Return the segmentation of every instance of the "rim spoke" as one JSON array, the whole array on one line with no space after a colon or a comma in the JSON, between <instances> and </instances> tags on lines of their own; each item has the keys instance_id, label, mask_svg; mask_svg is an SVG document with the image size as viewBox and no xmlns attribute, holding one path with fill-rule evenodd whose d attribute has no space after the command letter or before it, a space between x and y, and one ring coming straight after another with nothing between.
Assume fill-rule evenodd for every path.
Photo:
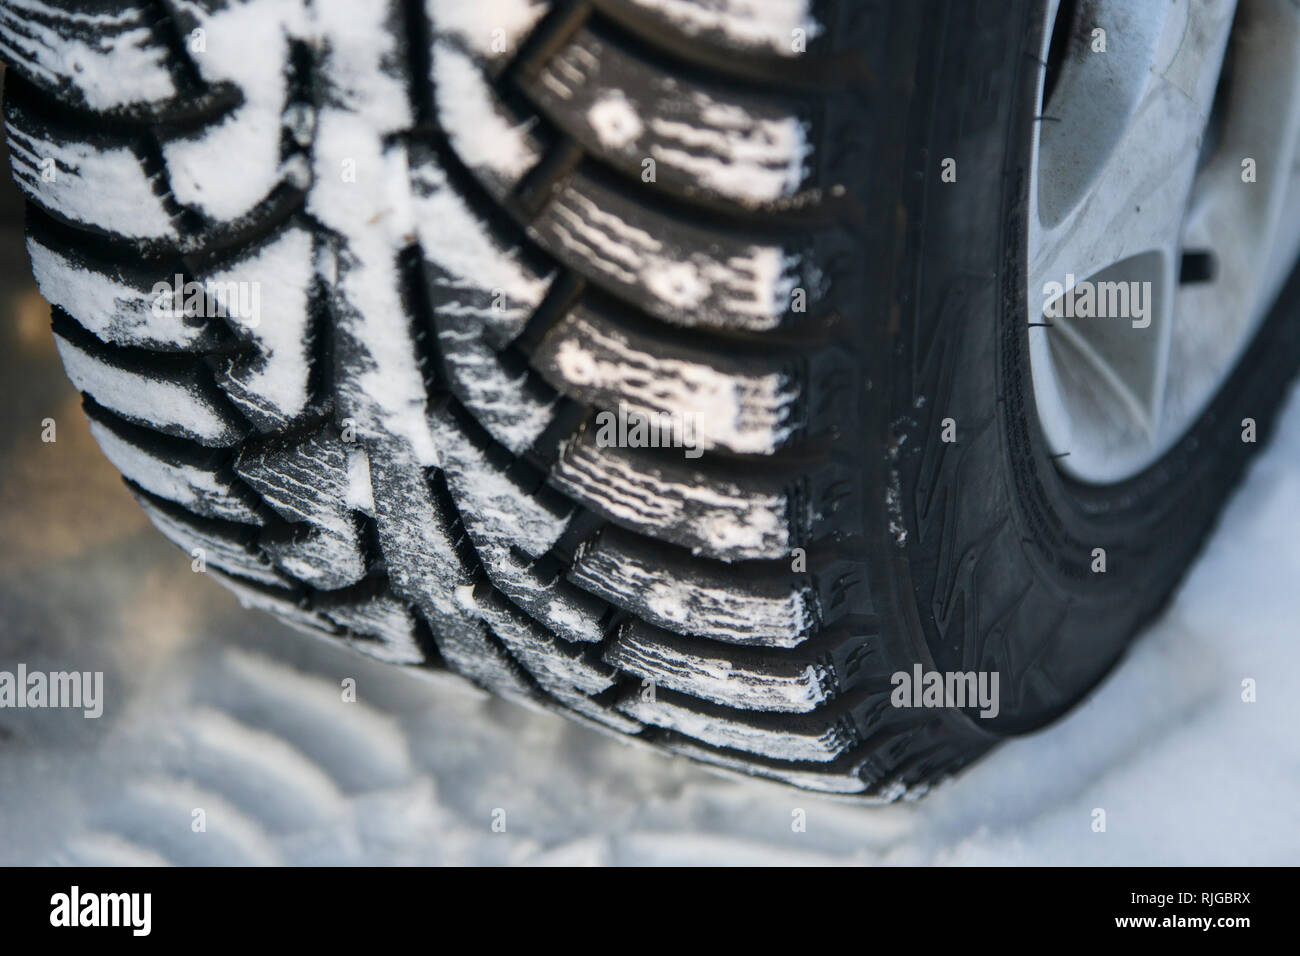
<instances>
[{"instance_id":1,"label":"rim spoke","mask_svg":"<svg viewBox=\"0 0 1300 956\"><path fill-rule=\"evenodd\" d=\"M1244 3L1234 41L1234 58L1244 65L1227 99L1219 153L1200 170L1195 181L1182 236L1183 248L1204 250L1214 265L1213 282L1181 284L1174 298L1175 320L1170 364L1180 372L1170 381L1167 403L1182 418L1195 413L1204 397L1225 377L1260 317L1290 272L1300 245L1300 192L1295 163L1300 126L1300 22L1300 11L1287 0ZM1248 157L1256 163L1254 182L1243 181L1242 161ZM1222 348L1225 341L1237 344L1235 349Z\"/></svg>"},{"instance_id":2,"label":"rim spoke","mask_svg":"<svg viewBox=\"0 0 1300 956\"><path fill-rule=\"evenodd\" d=\"M1085 293L1076 285L1070 294L1077 313L1090 293L1095 301L1111 304L1093 307L1103 313L1072 317L1065 315L1046 315L1044 329L1054 353L1064 361L1069 354L1087 363L1099 383L1108 388L1135 427L1150 439L1154 437L1161 411L1169 338L1168 308L1163 291L1171 286L1174 273L1167 255L1153 250L1126 260L1095 275ZM1055 311L1063 311L1067 306L1063 302Z\"/></svg>"}]
</instances>

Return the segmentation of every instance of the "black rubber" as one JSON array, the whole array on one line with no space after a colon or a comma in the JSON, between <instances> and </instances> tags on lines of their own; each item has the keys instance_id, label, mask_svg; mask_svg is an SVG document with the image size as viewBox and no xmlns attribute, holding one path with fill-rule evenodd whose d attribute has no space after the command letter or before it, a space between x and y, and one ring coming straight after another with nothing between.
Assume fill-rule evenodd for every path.
<instances>
[{"instance_id":1,"label":"black rubber","mask_svg":"<svg viewBox=\"0 0 1300 956\"><path fill-rule=\"evenodd\" d=\"M556 2L493 46L437 0L385 4L372 31L325 18L257 21L281 52L279 94L191 49L196 29L219 47L235 4L97 3L113 19L93 23L47 12L0 14L8 134L17 180L28 196L30 249L63 355L101 443L161 530L251 603L399 664L451 668L499 695L532 701L715 765L817 789L886 800L920 793L1012 733L1041 725L1080 699L1169 595L1253 446L1241 444L1239 419L1254 416L1264 433L1296 358L1295 332L1276 315L1213 410L1156 468L1123 487L1101 491L1072 486L1047 458L1028 388L1022 297L1026 171L1042 4L815 2L806 49L767 33L673 19L639 0ZM150 289L174 276L257 281L276 309L258 329L222 317L146 322ZM923 668L1000 673L1000 713L891 706L892 674ZM632 413L693 415L704 449L603 447L595 415L622 405ZM96 85L67 51L114 30L131 36L146 64L119 90ZM214 163L250 117L281 131L274 149ZM144 199L122 209L101 194L107 180ZM262 176L268 188L243 205L222 199ZM959 184L940 184L939 158L959 157ZM1090 571L1094 547L1107 549L1107 573ZM941 441L942 419L955 419L957 442ZM47 182L40 161L53 154L59 175Z\"/></svg>"},{"instance_id":2,"label":"black rubber","mask_svg":"<svg viewBox=\"0 0 1300 956\"><path fill-rule=\"evenodd\" d=\"M1029 146L1039 107L1036 88L1037 56L1046 13L1041 3L934 6L921 31L933 42L929 61L937 65L913 109L915 161L934 167L938 157L961 156L961 189L939 184L935 176L913 177L904 195L917 259L900 293L910 319L894 343L899 470L910 532L916 536L907 569L926 641L938 669L995 669L1001 673L1002 714L991 722L999 733L1029 730L1059 715L1114 664L1133 635L1158 613L1208 534L1246 463L1266 439L1300 357L1296 310L1300 273L1294 273L1232 377L1188 434L1155 465L1119 486L1086 486L1070 480L1055 466L1039 426L1030 377L1023 301ZM958 420L958 442L940 441L945 416ZM1243 442L1245 419L1255 421L1259 442ZM1105 551L1105 573L1095 570L1097 547Z\"/></svg>"}]
</instances>

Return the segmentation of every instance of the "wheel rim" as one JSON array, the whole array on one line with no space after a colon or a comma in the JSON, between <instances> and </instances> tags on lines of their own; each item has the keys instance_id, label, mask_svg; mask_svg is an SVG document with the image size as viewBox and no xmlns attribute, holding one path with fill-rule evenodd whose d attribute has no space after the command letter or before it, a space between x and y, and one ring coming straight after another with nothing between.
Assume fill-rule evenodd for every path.
<instances>
[{"instance_id":1,"label":"wheel rim","mask_svg":"<svg viewBox=\"0 0 1300 956\"><path fill-rule=\"evenodd\" d=\"M1190 428L1226 379L1268 311L1300 252L1300 171L1296 167L1300 109L1300 10L1288 0L1049 0L1029 183L1028 280L1029 349L1036 407L1049 448L1060 470L1079 481L1105 485L1129 479L1154 463Z\"/></svg>"}]
</instances>

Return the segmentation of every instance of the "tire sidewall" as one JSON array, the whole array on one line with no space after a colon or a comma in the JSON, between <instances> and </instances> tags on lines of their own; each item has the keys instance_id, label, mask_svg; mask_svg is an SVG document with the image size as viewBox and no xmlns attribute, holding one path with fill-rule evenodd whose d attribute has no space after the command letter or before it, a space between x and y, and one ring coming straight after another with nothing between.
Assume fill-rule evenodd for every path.
<instances>
[{"instance_id":1,"label":"tire sidewall","mask_svg":"<svg viewBox=\"0 0 1300 956\"><path fill-rule=\"evenodd\" d=\"M1047 18L1046 2L935 7L930 13L934 47L918 68L929 77L931 112L912 140L912 167L928 180L923 189L905 187L910 212L922 219L902 302L907 318L894 342L899 374L893 396L903 508L908 529L907 566L923 642L938 670L997 670L1003 697L1001 714L980 729L1014 733L1042 725L1075 703L1114 664L1135 632L1160 610L1208 533L1255 445L1242 442L1242 418L1253 418L1264 435L1296 366L1295 275L1224 388L1185 437L1154 465L1127 482L1098 489L1069 480L1056 466L1038 421L1029 362L1026 276L1029 161L1038 103L1038 53ZM940 162L955 157L957 183L939 184ZM947 419L956 430L956 443L941 440ZM922 110L928 84L918 79Z\"/></svg>"}]
</instances>

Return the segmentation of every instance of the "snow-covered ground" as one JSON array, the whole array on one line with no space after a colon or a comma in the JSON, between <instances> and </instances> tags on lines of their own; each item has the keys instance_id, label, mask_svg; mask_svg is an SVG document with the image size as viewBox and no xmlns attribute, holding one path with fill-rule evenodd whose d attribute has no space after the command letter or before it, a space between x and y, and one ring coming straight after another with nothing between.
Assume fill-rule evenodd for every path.
<instances>
[{"instance_id":1,"label":"snow-covered ground","mask_svg":"<svg viewBox=\"0 0 1300 956\"><path fill-rule=\"evenodd\" d=\"M244 610L147 525L91 439L71 389L59 372L39 299L20 287L0 331L0 668L104 670L105 714L95 721L68 710L0 710L0 863L954 863L1297 863L1300 851L1300 399L1293 395L1276 438L1227 509L1218 532L1167 612L1091 699L1054 727L1005 746L919 803L871 809L728 777L607 738L561 719L486 698L454 680L426 678L373 662ZM57 442L41 443L41 420L57 420ZM342 700L341 681L356 680L357 702ZM1242 702L1242 681L1256 681L1257 702ZM1092 830L1097 807L1106 811L1106 832ZM194 832L195 810L202 810L207 829Z\"/></svg>"}]
</instances>

